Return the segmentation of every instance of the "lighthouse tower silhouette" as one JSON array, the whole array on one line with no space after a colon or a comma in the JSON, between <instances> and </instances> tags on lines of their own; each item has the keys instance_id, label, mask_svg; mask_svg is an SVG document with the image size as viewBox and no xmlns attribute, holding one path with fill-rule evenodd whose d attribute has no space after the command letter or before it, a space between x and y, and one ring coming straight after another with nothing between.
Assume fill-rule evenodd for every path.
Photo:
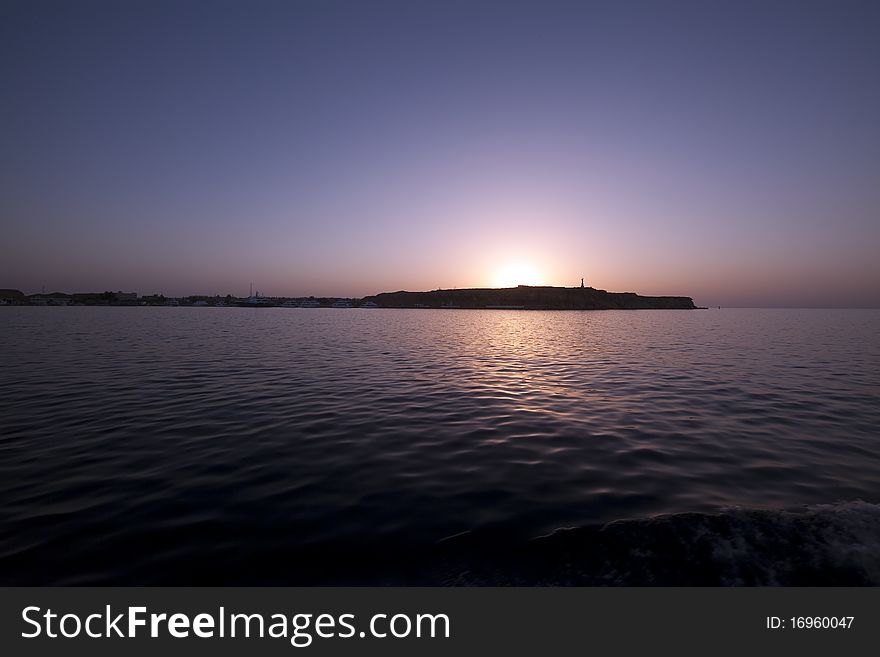
<instances>
[{"instance_id":1,"label":"lighthouse tower silhouette","mask_svg":"<svg viewBox=\"0 0 880 657\"><path fill-rule=\"evenodd\" d=\"M581 278L581 283L580 287L582 288L586 287L584 285L584 278Z\"/></svg>"}]
</instances>

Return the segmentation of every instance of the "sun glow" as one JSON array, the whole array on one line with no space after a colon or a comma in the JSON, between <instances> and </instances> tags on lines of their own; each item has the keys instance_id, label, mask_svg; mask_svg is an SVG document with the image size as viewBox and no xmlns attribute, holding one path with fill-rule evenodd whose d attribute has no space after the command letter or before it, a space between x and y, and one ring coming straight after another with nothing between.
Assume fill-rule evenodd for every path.
<instances>
[{"instance_id":1,"label":"sun glow","mask_svg":"<svg viewBox=\"0 0 880 657\"><path fill-rule=\"evenodd\" d=\"M504 266L496 272L493 282L495 287L515 287L518 285L539 285L543 284L543 278L538 270L530 264L524 263L513 263Z\"/></svg>"}]
</instances>

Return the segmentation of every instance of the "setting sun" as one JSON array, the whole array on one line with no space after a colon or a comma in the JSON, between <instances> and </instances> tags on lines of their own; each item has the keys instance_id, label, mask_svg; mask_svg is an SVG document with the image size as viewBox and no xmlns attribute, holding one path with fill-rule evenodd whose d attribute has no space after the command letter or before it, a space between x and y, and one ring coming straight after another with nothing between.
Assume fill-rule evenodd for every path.
<instances>
[{"instance_id":1,"label":"setting sun","mask_svg":"<svg viewBox=\"0 0 880 657\"><path fill-rule=\"evenodd\" d=\"M515 287L518 285L539 285L543 284L543 278L538 270L530 264L524 263L513 263L500 268L496 273L493 281L494 287Z\"/></svg>"}]
</instances>

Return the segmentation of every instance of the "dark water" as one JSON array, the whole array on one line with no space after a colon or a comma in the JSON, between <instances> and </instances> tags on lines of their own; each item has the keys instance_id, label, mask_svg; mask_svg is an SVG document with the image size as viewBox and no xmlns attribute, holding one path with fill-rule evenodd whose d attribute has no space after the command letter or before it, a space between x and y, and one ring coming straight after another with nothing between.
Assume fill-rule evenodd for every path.
<instances>
[{"instance_id":1,"label":"dark water","mask_svg":"<svg viewBox=\"0 0 880 657\"><path fill-rule=\"evenodd\" d=\"M0 583L49 584L227 584L423 583L676 584L880 583L880 310L749 310L572 312L188 308L1 308L0 313Z\"/></svg>"}]
</instances>

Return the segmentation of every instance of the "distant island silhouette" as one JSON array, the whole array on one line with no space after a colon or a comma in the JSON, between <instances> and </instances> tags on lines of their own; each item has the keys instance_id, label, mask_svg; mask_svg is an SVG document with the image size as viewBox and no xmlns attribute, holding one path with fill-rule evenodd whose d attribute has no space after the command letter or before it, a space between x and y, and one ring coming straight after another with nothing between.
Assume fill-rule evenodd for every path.
<instances>
[{"instance_id":1,"label":"distant island silhouette","mask_svg":"<svg viewBox=\"0 0 880 657\"><path fill-rule=\"evenodd\" d=\"M17 305L62 306L73 305L96 306L204 306L326 308L395 308L569 310L644 309L698 309L691 297L677 296L643 296L632 292L618 293L582 286L577 287L531 286L524 285L508 288L477 288L445 289L417 292L403 291L387 292L361 298L317 297L275 297L263 296L258 292L247 297L196 295L181 297L169 297L159 294L139 296L136 292L68 293L56 292L27 295L15 289L0 289L0 305Z\"/></svg>"},{"instance_id":2,"label":"distant island silhouette","mask_svg":"<svg viewBox=\"0 0 880 657\"><path fill-rule=\"evenodd\" d=\"M449 308L494 309L559 310L653 309L698 309L691 297L677 296L642 296L632 292L616 293L589 287L520 286L509 288L487 288L441 289L425 292L410 292L406 291L388 292L365 298L364 302L371 301L381 308Z\"/></svg>"}]
</instances>

